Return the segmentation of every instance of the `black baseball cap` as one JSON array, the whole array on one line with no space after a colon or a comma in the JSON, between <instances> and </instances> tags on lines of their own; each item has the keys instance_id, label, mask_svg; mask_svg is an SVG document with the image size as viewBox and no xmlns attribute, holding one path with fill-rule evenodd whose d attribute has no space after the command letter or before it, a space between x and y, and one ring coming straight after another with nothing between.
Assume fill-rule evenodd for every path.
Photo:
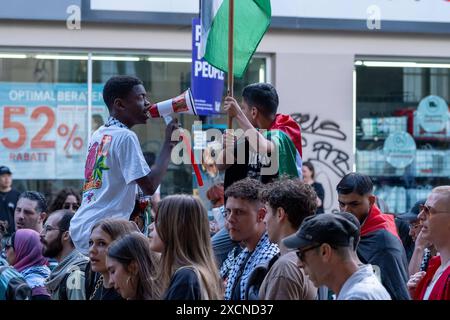
<instances>
[{"instance_id":1,"label":"black baseball cap","mask_svg":"<svg viewBox=\"0 0 450 320\"><path fill-rule=\"evenodd\" d=\"M427 199L421 199L417 201L410 210L411 211L401 214L397 215L397 219L398 218L405 221L409 223L413 223L419 219L418 216L420 212L420 206L425 204L426 200Z\"/></svg>"},{"instance_id":2,"label":"black baseball cap","mask_svg":"<svg viewBox=\"0 0 450 320\"><path fill-rule=\"evenodd\" d=\"M12 173L8 167L6 166L0 166L0 175L7 174L12 174Z\"/></svg>"},{"instance_id":3,"label":"black baseball cap","mask_svg":"<svg viewBox=\"0 0 450 320\"><path fill-rule=\"evenodd\" d=\"M283 242L286 247L295 249L307 247L311 245L327 243L332 246L354 247L356 239L359 239L360 233L360 227L357 219L350 219L349 213L337 213L325 213L305 218L299 230L294 234L284 239Z\"/></svg>"}]
</instances>

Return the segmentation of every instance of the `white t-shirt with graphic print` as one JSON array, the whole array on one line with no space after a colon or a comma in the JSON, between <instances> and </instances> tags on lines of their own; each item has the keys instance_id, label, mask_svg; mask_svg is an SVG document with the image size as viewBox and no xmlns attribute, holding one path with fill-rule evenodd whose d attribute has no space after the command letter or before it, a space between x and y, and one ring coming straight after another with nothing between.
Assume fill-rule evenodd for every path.
<instances>
[{"instance_id":1,"label":"white t-shirt with graphic print","mask_svg":"<svg viewBox=\"0 0 450 320\"><path fill-rule=\"evenodd\" d=\"M82 204L71 221L70 228L70 235L77 249L84 254L88 253L88 244L93 225L104 218L122 218L128 220L134 207L137 188L136 180L145 176L149 173L150 169L145 160L136 134L131 130L117 126L101 127L93 133L89 146L85 169L85 179L83 187L83 195Z\"/></svg>"}]
</instances>

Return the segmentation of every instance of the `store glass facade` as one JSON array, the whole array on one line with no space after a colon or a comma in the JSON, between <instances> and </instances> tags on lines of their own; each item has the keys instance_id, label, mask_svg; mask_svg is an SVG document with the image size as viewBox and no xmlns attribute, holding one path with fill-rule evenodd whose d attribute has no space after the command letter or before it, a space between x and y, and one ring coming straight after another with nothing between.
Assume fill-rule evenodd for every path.
<instances>
[{"instance_id":1,"label":"store glass facade","mask_svg":"<svg viewBox=\"0 0 450 320\"><path fill-rule=\"evenodd\" d=\"M0 164L9 166L13 172L14 187L20 190L37 190L42 192L50 199L63 187L81 188L84 169L84 164L89 130L93 131L107 120L108 114L101 95L104 83L113 75L122 74L135 75L143 81L152 102L162 101L177 95L190 87L191 68L190 53L157 52L158 54L92 51L92 89L90 97L88 91L89 52L53 52L8 50L0 52ZM147 124L133 127L139 138L143 152L151 162L158 155L164 136L165 125L163 119L152 119ZM190 165L171 165L161 187L162 195L177 193L192 193L192 169ZM243 79L235 79L235 95L239 96L245 84L267 80L266 64L268 58L255 56L252 60ZM179 115L180 123L184 128L191 129L194 122L198 117L187 115ZM226 123L226 116L218 116L200 117L205 124ZM92 105L89 111L89 97Z\"/></svg>"},{"instance_id":2,"label":"store glass facade","mask_svg":"<svg viewBox=\"0 0 450 320\"><path fill-rule=\"evenodd\" d=\"M450 115L449 111L450 91L450 62L442 61L398 61L394 60L384 61L358 58L355 64L356 72L356 171L370 175L375 185L375 193L387 206L384 211L395 213L407 212L418 200L425 199L433 187L450 184Z\"/></svg>"}]
</instances>

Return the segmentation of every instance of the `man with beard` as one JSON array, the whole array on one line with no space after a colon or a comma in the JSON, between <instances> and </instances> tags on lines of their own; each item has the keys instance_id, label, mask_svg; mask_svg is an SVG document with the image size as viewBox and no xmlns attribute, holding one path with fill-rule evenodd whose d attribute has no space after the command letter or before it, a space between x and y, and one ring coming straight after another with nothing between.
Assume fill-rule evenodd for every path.
<instances>
[{"instance_id":1,"label":"man with beard","mask_svg":"<svg viewBox=\"0 0 450 320\"><path fill-rule=\"evenodd\" d=\"M360 260L365 264L371 264L379 277L384 287L386 288L393 300L409 300L410 298L406 284L408 280L408 268L406 254L396 228L394 216L382 213L376 204L376 198L373 192L373 184L370 178L366 175L355 173L349 173L343 177L336 187L340 209L343 212L348 212L354 215L360 223L361 227L361 239L357 249L357 253Z\"/></svg>"},{"instance_id":2,"label":"man with beard","mask_svg":"<svg viewBox=\"0 0 450 320\"><path fill-rule=\"evenodd\" d=\"M78 251L76 250L69 233L70 222L74 214L71 210L59 210L52 213L48 218L41 234L41 242L43 245L43 254L45 257L54 258L58 261L58 265L51 273L46 282L46 286L51 295L52 300L85 300L85 288L84 284L85 278L85 269L88 259Z\"/></svg>"}]
</instances>

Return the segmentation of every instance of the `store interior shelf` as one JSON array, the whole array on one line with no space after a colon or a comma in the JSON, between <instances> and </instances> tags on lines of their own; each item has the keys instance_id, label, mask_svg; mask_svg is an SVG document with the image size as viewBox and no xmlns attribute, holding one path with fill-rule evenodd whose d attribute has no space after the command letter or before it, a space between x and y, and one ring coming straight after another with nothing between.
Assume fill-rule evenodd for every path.
<instances>
[{"instance_id":1,"label":"store interior shelf","mask_svg":"<svg viewBox=\"0 0 450 320\"><path fill-rule=\"evenodd\" d=\"M450 177L444 176L414 176L410 175L404 176L406 175L399 176L395 176L377 175L371 175L369 176L373 179L380 180L395 180L404 179L409 180L413 179L418 180L425 180L430 179L434 180L439 179L446 179L446 180L450 179Z\"/></svg>"},{"instance_id":2,"label":"store interior shelf","mask_svg":"<svg viewBox=\"0 0 450 320\"><path fill-rule=\"evenodd\" d=\"M450 137L415 137L413 138L417 141L424 142L441 142L450 143Z\"/></svg>"},{"instance_id":3,"label":"store interior shelf","mask_svg":"<svg viewBox=\"0 0 450 320\"><path fill-rule=\"evenodd\" d=\"M450 137L413 137L416 142L439 142L450 143ZM383 141L388 137L384 136L366 137L362 136L363 137L357 137L357 141Z\"/></svg>"},{"instance_id":4,"label":"store interior shelf","mask_svg":"<svg viewBox=\"0 0 450 320\"><path fill-rule=\"evenodd\" d=\"M357 140L366 141L383 141L387 138L386 136L382 136L378 137L377 136L373 137L367 137L361 136L363 137L358 137Z\"/></svg>"}]
</instances>

